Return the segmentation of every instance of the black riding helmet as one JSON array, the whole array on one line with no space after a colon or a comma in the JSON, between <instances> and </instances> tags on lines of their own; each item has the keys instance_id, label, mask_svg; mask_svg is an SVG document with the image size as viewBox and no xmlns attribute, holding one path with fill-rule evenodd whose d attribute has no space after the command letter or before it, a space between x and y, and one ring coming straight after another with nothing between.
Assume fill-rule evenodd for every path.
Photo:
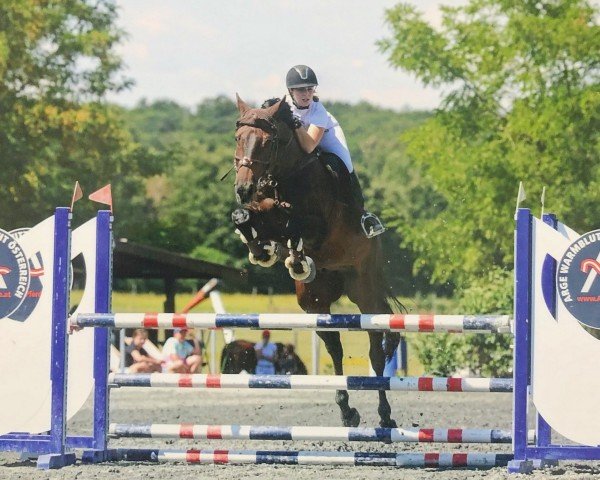
<instances>
[{"instance_id":1,"label":"black riding helmet","mask_svg":"<svg viewBox=\"0 0 600 480\"><path fill-rule=\"evenodd\" d=\"M286 85L288 89L315 86L319 85L317 79L315 72L309 67L305 65L296 65L289 70L286 76Z\"/></svg>"}]
</instances>

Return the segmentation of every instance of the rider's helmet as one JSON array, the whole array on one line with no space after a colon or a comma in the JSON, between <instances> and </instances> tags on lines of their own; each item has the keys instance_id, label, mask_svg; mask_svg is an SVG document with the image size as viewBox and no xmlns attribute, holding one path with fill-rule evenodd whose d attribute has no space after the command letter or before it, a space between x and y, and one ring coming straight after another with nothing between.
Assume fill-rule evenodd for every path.
<instances>
[{"instance_id":1,"label":"rider's helmet","mask_svg":"<svg viewBox=\"0 0 600 480\"><path fill-rule=\"evenodd\" d=\"M286 85L288 89L315 86L319 85L317 79L315 72L309 67L305 65L296 65L289 70L286 76Z\"/></svg>"}]
</instances>

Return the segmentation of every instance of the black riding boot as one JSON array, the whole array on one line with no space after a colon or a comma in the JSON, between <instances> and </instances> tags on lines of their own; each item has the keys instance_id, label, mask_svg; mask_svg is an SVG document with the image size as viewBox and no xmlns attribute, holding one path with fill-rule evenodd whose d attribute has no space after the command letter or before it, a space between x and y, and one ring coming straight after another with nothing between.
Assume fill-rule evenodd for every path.
<instances>
[{"instance_id":1,"label":"black riding boot","mask_svg":"<svg viewBox=\"0 0 600 480\"><path fill-rule=\"evenodd\" d=\"M361 225L367 238L372 238L384 232L385 228L377 216L365 210L364 205L364 199L359 181L354 170L350 175L350 187L352 200L357 208L361 213Z\"/></svg>"}]
</instances>

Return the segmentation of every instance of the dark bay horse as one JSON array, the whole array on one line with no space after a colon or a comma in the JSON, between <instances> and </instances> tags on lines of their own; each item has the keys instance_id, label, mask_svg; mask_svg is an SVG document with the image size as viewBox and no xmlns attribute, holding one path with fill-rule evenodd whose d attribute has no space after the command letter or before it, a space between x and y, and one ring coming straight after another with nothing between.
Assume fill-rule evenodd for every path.
<instances>
[{"instance_id":1,"label":"dark bay horse","mask_svg":"<svg viewBox=\"0 0 600 480\"><path fill-rule=\"evenodd\" d=\"M228 374L237 374L243 371L250 373L255 373L257 364L257 360L255 348L255 344L245 340L235 340L224 346L221 355L221 373ZM277 352L275 359L275 371L282 374L307 375L307 370L305 364L295 352L293 345L276 342Z\"/></svg>"},{"instance_id":2,"label":"dark bay horse","mask_svg":"<svg viewBox=\"0 0 600 480\"><path fill-rule=\"evenodd\" d=\"M330 313L330 306L344 294L364 313L392 313L391 303L403 308L390 293L383 274L383 255L379 237L368 239L360 227L360 214L344 194L343 168L336 176L322 159L304 152L297 141L293 129L294 120L285 98L266 108L251 108L237 96L237 103L240 117L237 123L234 166L236 170L235 193L240 207L232 215L238 233L249 249L251 262L268 267L287 256L285 262L295 283L298 303L306 313ZM369 355L373 369L380 377L383 373L386 359L391 357L399 342L400 334L369 331L370 348ZM343 353L339 331L318 331L332 359L336 375L343 375L342 361ZM349 406L347 390L337 390L336 398L344 426L357 426L361 420L358 412ZM385 392L380 390L378 411L381 427L396 427Z\"/></svg>"}]
</instances>

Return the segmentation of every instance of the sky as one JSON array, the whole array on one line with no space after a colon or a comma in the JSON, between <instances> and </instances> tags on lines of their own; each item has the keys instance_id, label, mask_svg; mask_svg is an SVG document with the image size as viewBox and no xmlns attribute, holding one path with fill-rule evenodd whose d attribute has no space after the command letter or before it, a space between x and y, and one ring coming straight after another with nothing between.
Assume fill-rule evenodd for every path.
<instances>
[{"instance_id":1,"label":"sky","mask_svg":"<svg viewBox=\"0 0 600 480\"><path fill-rule=\"evenodd\" d=\"M443 91L425 87L412 76L389 66L385 55L379 52L375 42L391 34L384 21L384 9L393 7L400 0L227 0L116 0L119 11L118 25L127 32L127 37L117 49L125 64L124 74L136 82L130 90L109 96L109 100L130 107L142 100L171 99L182 105L192 108L207 98L225 95L233 99L237 91L244 100L254 104L268 98L285 94L285 73L295 64L307 64L316 71L319 82L318 94L322 100L354 103L364 100L379 106L397 109L432 109L439 104ZM439 5L463 5L466 0L402 0L418 7L433 25L439 25L440 18Z\"/></svg>"}]
</instances>

